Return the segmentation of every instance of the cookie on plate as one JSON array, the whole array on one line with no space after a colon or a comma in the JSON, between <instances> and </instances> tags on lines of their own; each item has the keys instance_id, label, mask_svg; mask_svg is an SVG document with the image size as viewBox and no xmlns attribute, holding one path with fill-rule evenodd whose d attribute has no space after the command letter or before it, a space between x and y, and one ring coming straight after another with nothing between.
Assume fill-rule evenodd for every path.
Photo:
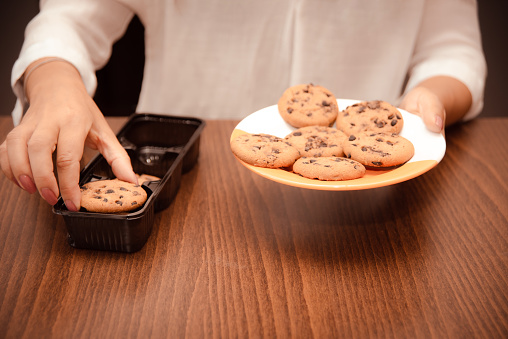
<instances>
[{"instance_id":1,"label":"cookie on plate","mask_svg":"<svg viewBox=\"0 0 508 339\"><path fill-rule=\"evenodd\" d=\"M401 113L396 107L385 101L376 100L374 101L365 101L349 106L338 114L337 123L337 128L341 130L348 135L355 134L363 131L384 132L399 134L403 127L403 118Z\"/></svg>"},{"instance_id":2,"label":"cookie on plate","mask_svg":"<svg viewBox=\"0 0 508 339\"><path fill-rule=\"evenodd\" d=\"M147 201L147 193L141 186L119 180L120 179L113 179L111 180L100 180L87 183L81 187L81 206L90 212L111 213L128 212L136 209L142 206Z\"/></svg>"},{"instance_id":3,"label":"cookie on plate","mask_svg":"<svg viewBox=\"0 0 508 339\"><path fill-rule=\"evenodd\" d=\"M331 127L321 126L308 126L297 129L285 137L286 142L300 151L301 156L311 157L332 156L343 156L342 146L347 137L343 132Z\"/></svg>"},{"instance_id":4,"label":"cookie on plate","mask_svg":"<svg viewBox=\"0 0 508 339\"><path fill-rule=\"evenodd\" d=\"M414 146L409 140L399 135L391 133L376 132L363 132L358 134L350 135L344 144L344 152L347 157L357 161L366 166L373 167L380 167L380 168L397 166L405 163L413 157L414 153Z\"/></svg>"},{"instance_id":5,"label":"cookie on plate","mask_svg":"<svg viewBox=\"0 0 508 339\"><path fill-rule=\"evenodd\" d=\"M336 120L338 113L338 107L336 98L329 90L321 86L310 84L299 84L291 87L285 90L278 102L278 109L281 116L286 122L292 126L297 128L315 125L326 126L332 126Z\"/></svg>"},{"instance_id":6,"label":"cookie on plate","mask_svg":"<svg viewBox=\"0 0 508 339\"><path fill-rule=\"evenodd\" d=\"M260 167L273 168L290 167L300 156L299 151L285 142L284 139L268 134L242 134L231 141L231 148L233 153L241 160L249 164Z\"/></svg>"},{"instance_id":7,"label":"cookie on plate","mask_svg":"<svg viewBox=\"0 0 508 339\"><path fill-rule=\"evenodd\" d=\"M303 157L298 159L293 166L293 171L307 178L325 181L335 181L350 180L360 178L364 176L366 169L362 164L356 161L342 157Z\"/></svg>"}]
</instances>

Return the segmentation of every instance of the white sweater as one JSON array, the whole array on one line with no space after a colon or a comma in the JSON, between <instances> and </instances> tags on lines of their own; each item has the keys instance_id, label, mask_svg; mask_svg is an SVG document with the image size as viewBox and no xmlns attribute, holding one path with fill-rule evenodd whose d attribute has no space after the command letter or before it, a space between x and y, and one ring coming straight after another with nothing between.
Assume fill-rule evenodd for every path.
<instances>
[{"instance_id":1,"label":"white sweater","mask_svg":"<svg viewBox=\"0 0 508 339\"><path fill-rule=\"evenodd\" d=\"M42 0L40 13L27 26L24 44L18 60L14 64L11 82L18 100L13 113L14 122L18 123L26 104L23 91L23 74L27 66L36 59L47 56L57 56L68 60L79 70L88 91L92 96L96 87L95 71L107 63L113 43L121 37L133 16L137 14L145 27L145 61L144 76L137 111L198 117L208 119L241 119L256 110L276 103L283 91L291 85L310 82L327 87L338 98L370 100L379 99L397 104L400 96L426 78L438 75L447 75L461 80L472 92L473 104L465 119L471 119L481 112L486 72L485 59L482 50L475 0L195 0Z\"/></svg>"}]
</instances>

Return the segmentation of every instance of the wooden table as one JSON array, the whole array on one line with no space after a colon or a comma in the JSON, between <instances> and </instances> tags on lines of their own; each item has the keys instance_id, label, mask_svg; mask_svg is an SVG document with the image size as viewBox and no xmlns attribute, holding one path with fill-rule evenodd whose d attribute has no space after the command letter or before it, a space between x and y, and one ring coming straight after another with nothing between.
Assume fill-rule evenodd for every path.
<instances>
[{"instance_id":1,"label":"wooden table","mask_svg":"<svg viewBox=\"0 0 508 339\"><path fill-rule=\"evenodd\" d=\"M232 121L209 121L202 135L200 159L197 166L183 177L181 188L171 206L156 215L152 234L142 250L129 254L74 249L67 244L65 224L38 195L30 195L16 187L4 177L0 177L0 332L1 338L42 337L75 338L243 337L352 338L378 337L429 338L507 338L508 331L508 118L480 118L475 121L447 130L447 154L438 166L420 177L393 186L371 190L342 192L313 191L281 185L253 174L235 160L229 149L229 136L236 123ZM9 117L0 118L0 140L12 128ZM109 120L116 130L124 121L123 117Z\"/></svg>"}]
</instances>

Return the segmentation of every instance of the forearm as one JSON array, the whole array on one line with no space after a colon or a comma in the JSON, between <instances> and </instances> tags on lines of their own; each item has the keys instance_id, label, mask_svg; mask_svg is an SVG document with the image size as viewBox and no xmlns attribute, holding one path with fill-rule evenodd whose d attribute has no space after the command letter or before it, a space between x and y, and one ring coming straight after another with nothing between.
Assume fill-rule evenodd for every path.
<instances>
[{"instance_id":1,"label":"forearm","mask_svg":"<svg viewBox=\"0 0 508 339\"><path fill-rule=\"evenodd\" d=\"M435 94L442 104L445 110L446 114L445 124L448 126L460 121L470 109L472 102L472 95L466 86L460 81L454 78L446 76L436 76L425 80L420 83L416 87L424 88Z\"/></svg>"}]
</instances>

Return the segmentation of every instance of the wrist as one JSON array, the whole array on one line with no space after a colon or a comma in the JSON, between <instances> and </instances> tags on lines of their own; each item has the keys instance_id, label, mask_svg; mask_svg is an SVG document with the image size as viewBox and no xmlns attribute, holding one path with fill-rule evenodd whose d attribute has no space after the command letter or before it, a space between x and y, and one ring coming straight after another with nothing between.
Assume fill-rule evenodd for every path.
<instances>
[{"instance_id":1,"label":"wrist","mask_svg":"<svg viewBox=\"0 0 508 339\"><path fill-rule=\"evenodd\" d=\"M53 57L40 59L32 63L27 69L24 76L24 84L25 96L29 103L33 103L41 98L47 98L63 89L69 90L72 89L77 89L86 91L80 75L77 69L70 63L63 59Z\"/></svg>"},{"instance_id":2,"label":"wrist","mask_svg":"<svg viewBox=\"0 0 508 339\"><path fill-rule=\"evenodd\" d=\"M446 76L436 76L423 81L416 87L422 87L436 95L446 111L446 125L450 125L460 120L470 109L472 102L472 97L467 87L460 81L454 78Z\"/></svg>"}]
</instances>

